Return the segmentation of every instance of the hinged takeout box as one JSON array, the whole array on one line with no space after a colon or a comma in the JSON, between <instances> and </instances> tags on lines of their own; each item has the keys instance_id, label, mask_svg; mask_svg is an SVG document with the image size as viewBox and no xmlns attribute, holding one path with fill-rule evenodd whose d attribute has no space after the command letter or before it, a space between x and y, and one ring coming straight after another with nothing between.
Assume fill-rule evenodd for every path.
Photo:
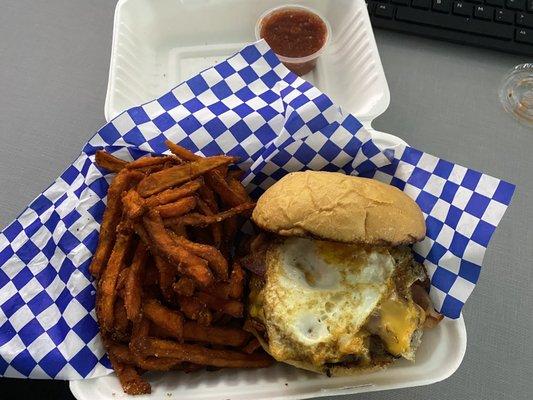
<instances>
[{"instance_id":1,"label":"hinged takeout box","mask_svg":"<svg viewBox=\"0 0 533 400\"><path fill-rule=\"evenodd\" d=\"M105 116L108 121L126 109L149 101L201 71L234 54L254 39L255 22L265 10L286 3L286 1L232 0L120 0L116 7L108 87L105 105ZM430 384L451 376L461 363L466 347L466 331L462 316L456 320L444 320L436 329L426 332L415 364L403 360L385 371L353 377L329 378L279 364L266 370L202 372L194 375L177 373L161 375L153 385L154 392L150 398L161 399L170 394L186 399L213 398L249 399L302 398L356 393ZM354 114L371 133L375 142L383 148L389 148L406 142L392 135L376 131L371 128L372 121L386 110L390 101L390 94L364 1L343 0L332 2L312 0L291 2L305 5L318 11L328 19L332 29L332 40L325 54L320 57L316 69L303 77L328 95L347 112ZM122 389L113 375L93 380L71 382L71 389L78 399L107 398L111 392L121 396Z\"/></svg>"},{"instance_id":2,"label":"hinged takeout box","mask_svg":"<svg viewBox=\"0 0 533 400\"><path fill-rule=\"evenodd\" d=\"M431 274L432 298L439 310L450 317L425 334L414 364L402 360L385 371L351 377L329 378L280 364L261 370L225 370L187 374L177 372L151 376L153 393L145 398L160 399L176 396L186 399L289 399L353 393L429 384L446 378L458 368L466 349L466 332L460 310L476 283L485 249L513 194L513 185L412 148L399 138L372 130L371 121L388 107L389 92L363 1L303 2L326 17L332 27L332 42L314 72L305 77L317 87L287 71L263 40L252 45L255 21L265 10L282 2L245 0L123 0L117 5L106 115L110 122L99 130L84 147L78 159L0 233L0 375L19 377L70 379L72 392L80 399L126 397L111 372L100 341L94 313L94 289L88 268L97 240L110 175L96 167L93 154L102 147L113 154L128 159L165 151L164 138L206 155L226 153L240 157L248 189L259 192L288 171L308 168L335 170L372 177L400 188L417 202L426 217L427 237L412 248Z\"/></svg>"}]
</instances>

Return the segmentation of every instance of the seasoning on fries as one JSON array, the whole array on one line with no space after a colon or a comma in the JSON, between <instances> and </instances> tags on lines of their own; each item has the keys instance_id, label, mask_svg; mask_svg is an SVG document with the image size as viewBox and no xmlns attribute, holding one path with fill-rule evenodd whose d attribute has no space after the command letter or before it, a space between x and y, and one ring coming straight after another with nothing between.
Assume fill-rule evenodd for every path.
<instances>
[{"instance_id":1,"label":"seasoning on fries","mask_svg":"<svg viewBox=\"0 0 533 400\"><path fill-rule=\"evenodd\" d=\"M150 393L150 385L142 376L144 372L178 370L189 372L207 368L255 368L268 366L272 360L243 327L243 299L246 277L244 269L230 257L236 233L255 205L239 181L240 174L227 168L237 159L227 156L201 157L178 145L167 141L172 156L143 157L129 163L99 149L95 156L96 165L117 174L110 185L97 248L89 270L98 281L96 311L103 341L114 369L125 392L132 395Z\"/></svg>"}]
</instances>

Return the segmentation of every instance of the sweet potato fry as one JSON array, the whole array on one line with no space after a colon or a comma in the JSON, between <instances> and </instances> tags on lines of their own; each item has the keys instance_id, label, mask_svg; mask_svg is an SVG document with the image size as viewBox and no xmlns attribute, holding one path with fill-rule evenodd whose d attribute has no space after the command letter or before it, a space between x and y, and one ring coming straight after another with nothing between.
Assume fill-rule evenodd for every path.
<instances>
[{"instance_id":1,"label":"sweet potato fry","mask_svg":"<svg viewBox=\"0 0 533 400\"><path fill-rule=\"evenodd\" d=\"M152 174L145 177L139 184L137 188L140 195L146 197L153 195L171 187L187 182L219 166L231 163L235 159L225 156L216 156L214 157L202 158L188 163L172 167Z\"/></svg>"},{"instance_id":2,"label":"sweet potato fry","mask_svg":"<svg viewBox=\"0 0 533 400\"><path fill-rule=\"evenodd\" d=\"M159 371L168 371L177 368L181 363L180 361L169 358L144 357L140 358L134 356L127 346L117 343L113 343L108 349L109 354L116 358L120 363L131 365L135 365L144 370Z\"/></svg>"},{"instance_id":3,"label":"sweet potato fry","mask_svg":"<svg viewBox=\"0 0 533 400\"><path fill-rule=\"evenodd\" d=\"M103 150L98 150L95 155L95 161L98 166L107 170L113 172L117 173L127 166L127 162L114 156L107 152Z\"/></svg>"},{"instance_id":4,"label":"sweet potato fry","mask_svg":"<svg viewBox=\"0 0 533 400\"><path fill-rule=\"evenodd\" d=\"M137 192L133 187L122 197L122 202L124 210L129 219L136 219L140 217L145 212L146 208L144 200Z\"/></svg>"},{"instance_id":5,"label":"sweet potato fry","mask_svg":"<svg viewBox=\"0 0 533 400\"><path fill-rule=\"evenodd\" d=\"M192 181L185 183L181 186L176 188L168 189L164 191L146 198L145 203L148 208L152 208L161 205L167 204L188 196L192 195L200 189L203 185L203 179L204 178L200 177Z\"/></svg>"},{"instance_id":6,"label":"sweet potato fry","mask_svg":"<svg viewBox=\"0 0 533 400\"><path fill-rule=\"evenodd\" d=\"M169 140L165 140L165 144L174 155L185 161L194 161L199 159L203 157L200 156L195 154L189 150L177 144L176 144Z\"/></svg>"},{"instance_id":7,"label":"sweet potato fry","mask_svg":"<svg viewBox=\"0 0 533 400\"><path fill-rule=\"evenodd\" d=\"M218 350L210 349L197 345L176 343L176 342L160 339L148 338L146 348L146 355L156 355L160 357L168 357L203 365L219 367L240 368L256 368L265 367L271 364L272 360L270 357L264 354L254 354L250 355L232 350Z\"/></svg>"},{"instance_id":8,"label":"sweet potato fry","mask_svg":"<svg viewBox=\"0 0 533 400\"><path fill-rule=\"evenodd\" d=\"M243 294L244 286L245 272L238 262L234 264L230 277L229 282L226 283L222 282L217 282L207 290L211 293L217 297L224 299L241 299Z\"/></svg>"},{"instance_id":9,"label":"sweet potato fry","mask_svg":"<svg viewBox=\"0 0 533 400\"><path fill-rule=\"evenodd\" d=\"M139 321L134 323L133 326L130 342L129 344L129 348L133 355L138 358L143 357L143 354L146 348L146 342L150 329L150 323L147 318L142 317Z\"/></svg>"},{"instance_id":10,"label":"sweet potato fry","mask_svg":"<svg viewBox=\"0 0 533 400\"><path fill-rule=\"evenodd\" d=\"M245 331L253 333L256 332L264 335L266 331L266 328L264 324L257 320L253 318L247 318L244 323L243 328Z\"/></svg>"},{"instance_id":11,"label":"sweet potato fry","mask_svg":"<svg viewBox=\"0 0 533 400\"><path fill-rule=\"evenodd\" d=\"M195 341L213 344L225 345L238 347L243 345L250 335L242 329L237 328L210 326L203 326L193 322L185 322L183 328L183 338L188 341Z\"/></svg>"},{"instance_id":12,"label":"sweet potato fry","mask_svg":"<svg viewBox=\"0 0 533 400\"><path fill-rule=\"evenodd\" d=\"M228 296L232 299L241 299L243 295L245 279L246 278L246 274L244 270L239 263L234 263L228 286L229 286Z\"/></svg>"},{"instance_id":13,"label":"sweet potato fry","mask_svg":"<svg viewBox=\"0 0 533 400\"><path fill-rule=\"evenodd\" d=\"M238 328L219 326L204 326L196 322L189 321L185 321L183 325L183 340L193 342L205 343L217 345L225 345L235 347L242 347L250 337L250 333ZM162 327L163 326L152 325L150 328L150 336L161 338L177 338L177 336L172 332Z\"/></svg>"},{"instance_id":14,"label":"sweet potato fry","mask_svg":"<svg viewBox=\"0 0 533 400\"><path fill-rule=\"evenodd\" d=\"M192 278L202 286L207 286L213 282L214 278L211 272L207 266L207 262L201 258L193 254L177 244L172 239L164 226L161 218L157 212L152 210L143 219L145 228L156 246L158 251L162 254L177 267L180 272Z\"/></svg>"},{"instance_id":15,"label":"sweet potato fry","mask_svg":"<svg viewBox=\"0 0 533 400\"><path fill-rule=\"evenodd\" d=\"M173 336L181 340L183 336L183 316L178 312L170 309L162 305L155 299L148 299L143 305L143 311L145 316L154 324L161 327L166 330L173 333Z\"/></svg>"},{"instance_id":16,"label":"sweet potato fry","mask_svg":"<svg viewBox=\"0 0 533 400\"><path fill-rule=\"evenodd\" d=\"M214 170L223 176L224 177L226 177L228 173L229 170L229 166L228 165L224 165Z\"/></svg>"},{"instance_id":17,"label":"sweet potato fry","mask_svg":"<svg viewBox=\"0 0 533 400\"><path fill-rule=\"evenodd\" d=\"M117 296L116 286L119 274L124 266L124 260L129 249L132 239L131 233L119 233L114 247L106 267L103 272L98 285L98 293L96 305L96 309L100 326L104 332L113 330L114 315L113 311L115 300Z\"/></svg>"},{"instance_id":18,"label":"sweet potato fry","mask_svg":"<svg viewBox=\"0 0 533 400\"><path fill-rule=\"evenodd\" d=\"M126 311L122 299L117 298L114 305L114 329L112 335L115 340L124 342L130 339L131 330L131 326L126 314Z\"/></svg>"},{"instance_id":19,"label":"sweet potato fry","mask_svg":"<svg viewBox=\"0 0 533 400\"><path fill-rule=\"evenodd\" d=\"M234 190L226 181L224 176L218 171L213 171L210 173L205 175L206 182L212 190L220 196L220 198L225 205L232 207L234 207L244 203L249 202L249 198L246 192L243 194L241 190Z\"/></svg>"},{"instance_id":20,"label":"sweet potato fry","mask_svg":"<svg viewBox=\"0 0 533 400\"><path fill-rule=\"evenodd\" d=\"M233 179L238 180L240 183L244 175L244 171L240 169L233 169L228 171L227 177Z\"/></svg>"},{"instance_id":21,"label":"sweet potato fry","mask_svg":"<svg viewBox=\"0 0 533 400\"><path fill-rule=\"evenodd\" d=\"M162 218L167 218L178 217L187 213L194 209L197 205L197 201L195 197L189 196L178 200L174 202L161 205L154 208L159 213Z\"/></svg>"},{"instance_id":22,"label":"sweet potato fry","mask_svg":"<svg viewBox=\"0 0 533 400\"><path fill-rule=\"evenodd\" d=\"M213 245L217 248L219 248L222 242L222 228L221 224L215 223L216 224L211 224L210 228L213 241ZM197 204L199 209L201 213L207 216L213 216L215 213L213 209L208 205L208 203L201 199L198 199Z\"/></svg>"},{"instance_id":23,"label":"sweet potato fry","mask_svg":"<svg viewBox=\"0 0 533 400\"><path fill-rule=\"evenodd\" d=\"M253 353L261 347L260 343L257 338L254 337L247 345L242 348L242 351L247 354L251 354Z\"/></svg>"},{"instance_id":24,"label":"sweet potato fry","mask_svg":"<svg viewBox=\"0 0 533 400\"><path fill-rule=\"evenodd\" d=\"M201 325L204 326L209 326L211 325L213 320L213 316L210 310L206 308L204 308L200 312L196 321Z\"/></svg>"},{"instance_id":25,"label":"sweet potato fry","mask_svg":"<svg viewBox=\"0 0 533 400\"><path fill-rule=\"evenodd\" d=\"M118 173L110 185L107 196L107 206L104 213L100 229L99 240L98 246L92 260L89 270L94 277L99 277L112 251L116 236L115 229L119 222L122 214L121 203L121 196L122 192L129 189L129 185L134 181L140 179L145 175L138 171L133 171L125 170Z\"/></svg>"},{"instance_id":26,"label":"sweet potato fry","mask_svg":"<svg viewBox=\"0 0 533 400\"><path fill-rule=\"evenodd\" d=\"M114 341L109 340L104 342L109 356L115 357L117 361L125 364L134 365L135 363L134 357L127 346Z\"/></svg>"},{"instance_id":27,"label":"sweet potato fry","mask_svg":"<svg viewBox=\"0 0 533 400\"><path fill-rule=\"evenodd\" d=\"M120 294L122 291L125 285L126 278L129 273L129 267L125 267L127 268L123 268L119 274L116 285L116 291Z\"/></svg>"},{"instance_id":28,"label":"sweet potato fry","mask_svg":"<svg viewBox=\"0 0 533 400\"><path fill-rule=\"evenodd\" d=\"M137 245L131 266L125 280L124 289L124 303L128 320L136 322L141 318L141 303L142 289L141 282L143 279L144 268L149 254L144 244L140 241Z\"/></svg>"},{"instance_id":29,"label":"sweet potato fry","mask_svg":"<svg viewBox=\"0 0 533 400\"><path fill-rule=\"evenodd\" d=\"M147 357L145 358L139 359L136 361L136 365L144 370L151 371L168 371L178 369L182 363L178 360L170 358Z\"/></svg>"},{"instance_id":30,"label":"sweet potato fry","mask_svg":"<svg viewBox=\"0 0 533 400\"><path fill-rule=\"evenodd\" d=\"M205 366L198 364L196 364L185 362L183 363L182 363L179 369L186 373L190 373L197 372L201 370L205 369Z\"/></svg>"},{"instance_id":31,"label":"sweet potato fry","mask_svg":"<svg viewBox=\"0 0 533 400\"><path fill-rule=\"evenodd\" d=\"M121 233L126 234L130 234L134 232L132 220L128 219L124 214L122 219L116 228L116 231L117 235Z\"/></svg>"},{"instance_id":32,"label":"sweet potato fry","mask_svg":"<svg viewBox=\"0 0 533 400\"><path fill-rule=\"evenodd\" d=\"M185 161L193 161L203 158L200 156L195 154L189 150L166 139L165 143L171 152L179 158ZM217 170L222 177L226 176L228 171L227 169L227 165L223 165L215 169ZM237 161L235 158L233 162Z\"/></svg>"},{"instance_id":33,"label":"sweet potato fry","mask_svg":"<svg viewBox=\"0 0 533 400\"><path fill-rule=\"evenodd\" d=\"M226 280L228 276L228 265L227 261L221 253L214 247L209 245L196 243L190 241L182 236L172 235L173 240L185 249L207 261L209 265L217 277L223 280Z\"/></svg>"},{"instance_id":34,"label":"sweet potato fry","mask_svg":"<svg viewBox=\"0 0 533 400\"><path fill-rule=\"evenodd\" d=\"M167 227L175 234L179 236L188 237L188 232L186 226L185 226L181 224L177 224Z\"/></svg>"},{"instance_id":35,"label":"sweet potato fry","mask_svg":"<svg viewBox=\"0 0 533 400\"><path fill-rule=\"evenodd\" d=\"M148 167L151 167L163 164L169 161L174 162L175 157L171 156L143 156L127 164L125 168L132 169L140 169Z\"/></svg>"},{"instance_id":36,"label":"sweet potato fry","mask_svg":"<svg viewBox=\"0 0 533 400\"><path fill-rule=\"evenodd\" d=\"M156 267L159 273L159 284L162 294L166 301L172 303L174 300L174 294L172 289L172 285L177 272L175 267L173 266L167 261L162 257L156 255L154 258Z\"/></svg>"},{"instance_id":37,"label":"sweet potato fry","mask_svg":"<svg viewBox=\"0 0 533 400\"><path fill-rule=\"evenodd\" d=\"M212 213L217 213L219 209L217 202L217 200L215 194L208 186L204 184L198 191L198 193L200 197L208 206Z\"/></svg>"},{"instance_id":38,"label":"sweet potato fry","mask_svg":"<svg viewBox=\"0 0 533 400\"><path fill-rule=\"evenodd\" d=\"M173 218L169 218L164 220L164 224L168 226L181 223L185 225L204 227L214 223L218 223L234 216L247 212L255 207L255 203L245 203L230 209L211 216L207 216L197 213L190 213L185 215L181 217Z\"/></svg>"},{"instance_id":39,"label":"sweet potato fry","mask_svg":"<svg viewBox=\"0 0 533 400\"><path fill-rule=\"evenodd\" d=\"M224 203L230 206L235 206L243 203L249 201L247 194L244 196L231 188L226 182L224 178L227 174L217 169L220 167L211 171L206 175L206 179L211 189L218 193ZM201 156L199 156L182 147L167 140L165 143L171 152L180 158L187 161L195 161L201 159ZM222 166L227 166L227 164L223 164Z\"/></svg>"},{"instance_id":40,"label":"sweet potato fry","mask_svg":"<svg viewBox=\"0 0 533 400\"><path fill-rule=\"evenodd\" d=\"M145 246L148 250L150 249L150 245L151 243L150 238L143 224L139 222L137 222L133 224L133 228L135 232L139 237Z\"/></svg>"},{"instance_id":41,"label":"sweet potato fry","mask_svg":"<svg viewBox=\"0 0 533 400\"><path fill-rule=\"evenodd\" d=\"M150 384L143 379L139 374L134 366L125 364L118 361L114 355L109 354L109 358L117 376L125 393L132 395L148 394L151 393L151 389Z\"/></svg>"},{"instance_id":42,"label":"sweet potato fry","mask_svg":"<svg viewBox=\"0 0 533 400\"><path fill-rule=\"evenodd\" d=\"M212 318L212 314L207 308L205 304L201 302L195 297L190 297L180 296L178 300L180 307L180 309L187 318L189 319L198 321L201 325L207 326L211 324Z\"/></svg>"},{"instance_id":43,"label":"sweet potato fry","mask_svg":"<svg viewBox=\"0 0 533 400\"><path fill-rule=\"evenodd\" d=\"M175 164L170 164L169 162L165 162L167 163L139 168L135 170L141 171L147 175L149 175L167 168L174 165Z\"/></svg>"},{"instance_id":44,"label":"sweet potato fry","mask_svg":"<svg viewBox=\"0 0 533 400\"><path fill-rule=\"evenodd\" d=\"M247 203L252 202L252 200L248 194L246 190L242 184L238 179L231 177L227 176L226 180L231 190L238 194L241 199L244 199L243 203Z\"/></svg>"},{"instance_id":45,"label":"sweet potato fry","mask_svg":"<svg viewBox=\"0 0 533 400\"><path fill-rule=\"evenodd\" d=\"M205 292L199 292L197 296L200 301L207 305L208 308L212 310L221 312L237 318L243 317L243 305L241 302L234 300L225 300L212 295L212 294Z\"/></svg>"},{"instance_id":46,"label":"sweet potato fry","mask_svg":"<svg viewBox=\"0 0 533 400\"><path fill-rule=\"evenodd\" d=\"M231 248L235 242L235 238L238 232L240 227L239 217L240 216L236 215L226 219L222 222L223 238L223 242L221 248L224 254L229 254Z\"/></svg>"},{"instance_id":47,"label":"sweet potato fry","mask_svg":"<svg viewBox=\"0 0 533 400\"><path fill-rule=\"evenodd\" d=\"M148 261L147 261L144 273L144 278L142 282L143 287L145 288L151 286L159 285L159 272L155 264L155 259L150 257Z\"/></svg>"},{"instance_id":48,"label":"sweet potato fry","mask_svg":"<svg viewBox=\"0 0 533 400\"><path fill-rule=\"evenodd\" d=\"M181 277L178 281L173 284L172 287L175 293L181 296L184 296L189 297L193 295L195 290L195 285L193 280L187 277Z\"/></svg>"}]
</instances>

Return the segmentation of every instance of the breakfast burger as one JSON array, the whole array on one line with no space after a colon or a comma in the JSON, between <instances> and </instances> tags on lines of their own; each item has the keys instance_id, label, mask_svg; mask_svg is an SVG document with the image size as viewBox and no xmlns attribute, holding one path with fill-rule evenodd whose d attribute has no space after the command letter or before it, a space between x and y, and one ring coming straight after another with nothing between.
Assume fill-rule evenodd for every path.
<instances>
[{"instance_id":1,"label":"breakfast burger","mask_svg":"<svg viewBox=\"0 0 533 400\"><path fill-rule=\"evenodd\" d=\"M277 360L305 369L329 375L343 375L383 368L398 358L413 360L424 329L436 324L443 317L435 312L427 292L429 283L425 268L414 260L410 245L425 238L425 225L423 215L414 201L398 189L375 180L343 175L339 173L306 171L288 174L265 192L258 201L251 218L261 231L252 242L243 262L253 273L251 278L246 328L254 334L264 349Z\"/></svg>"}]
</instances>

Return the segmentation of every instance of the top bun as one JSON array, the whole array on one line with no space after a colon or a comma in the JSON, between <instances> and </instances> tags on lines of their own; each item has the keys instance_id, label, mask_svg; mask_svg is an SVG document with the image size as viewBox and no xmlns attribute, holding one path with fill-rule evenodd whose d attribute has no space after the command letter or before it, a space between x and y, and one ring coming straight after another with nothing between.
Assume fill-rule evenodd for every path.
<instances>
[{"instance_id":1,"label":"top bun","mask_svg":"<svg viewBox=\"0 0 533 400\"><path fill-rule=\"evenodd\" d=\"M414 201L397 188L372 179L350 176L339 173L314 171L289 173L268 189L259 199L252 215L253 221L262 229L284 236L293 236L308 237L339 242L394 246L413 243L422 240L425 236L425 223L422 212Z\"/></svg>"}]
</instances>

